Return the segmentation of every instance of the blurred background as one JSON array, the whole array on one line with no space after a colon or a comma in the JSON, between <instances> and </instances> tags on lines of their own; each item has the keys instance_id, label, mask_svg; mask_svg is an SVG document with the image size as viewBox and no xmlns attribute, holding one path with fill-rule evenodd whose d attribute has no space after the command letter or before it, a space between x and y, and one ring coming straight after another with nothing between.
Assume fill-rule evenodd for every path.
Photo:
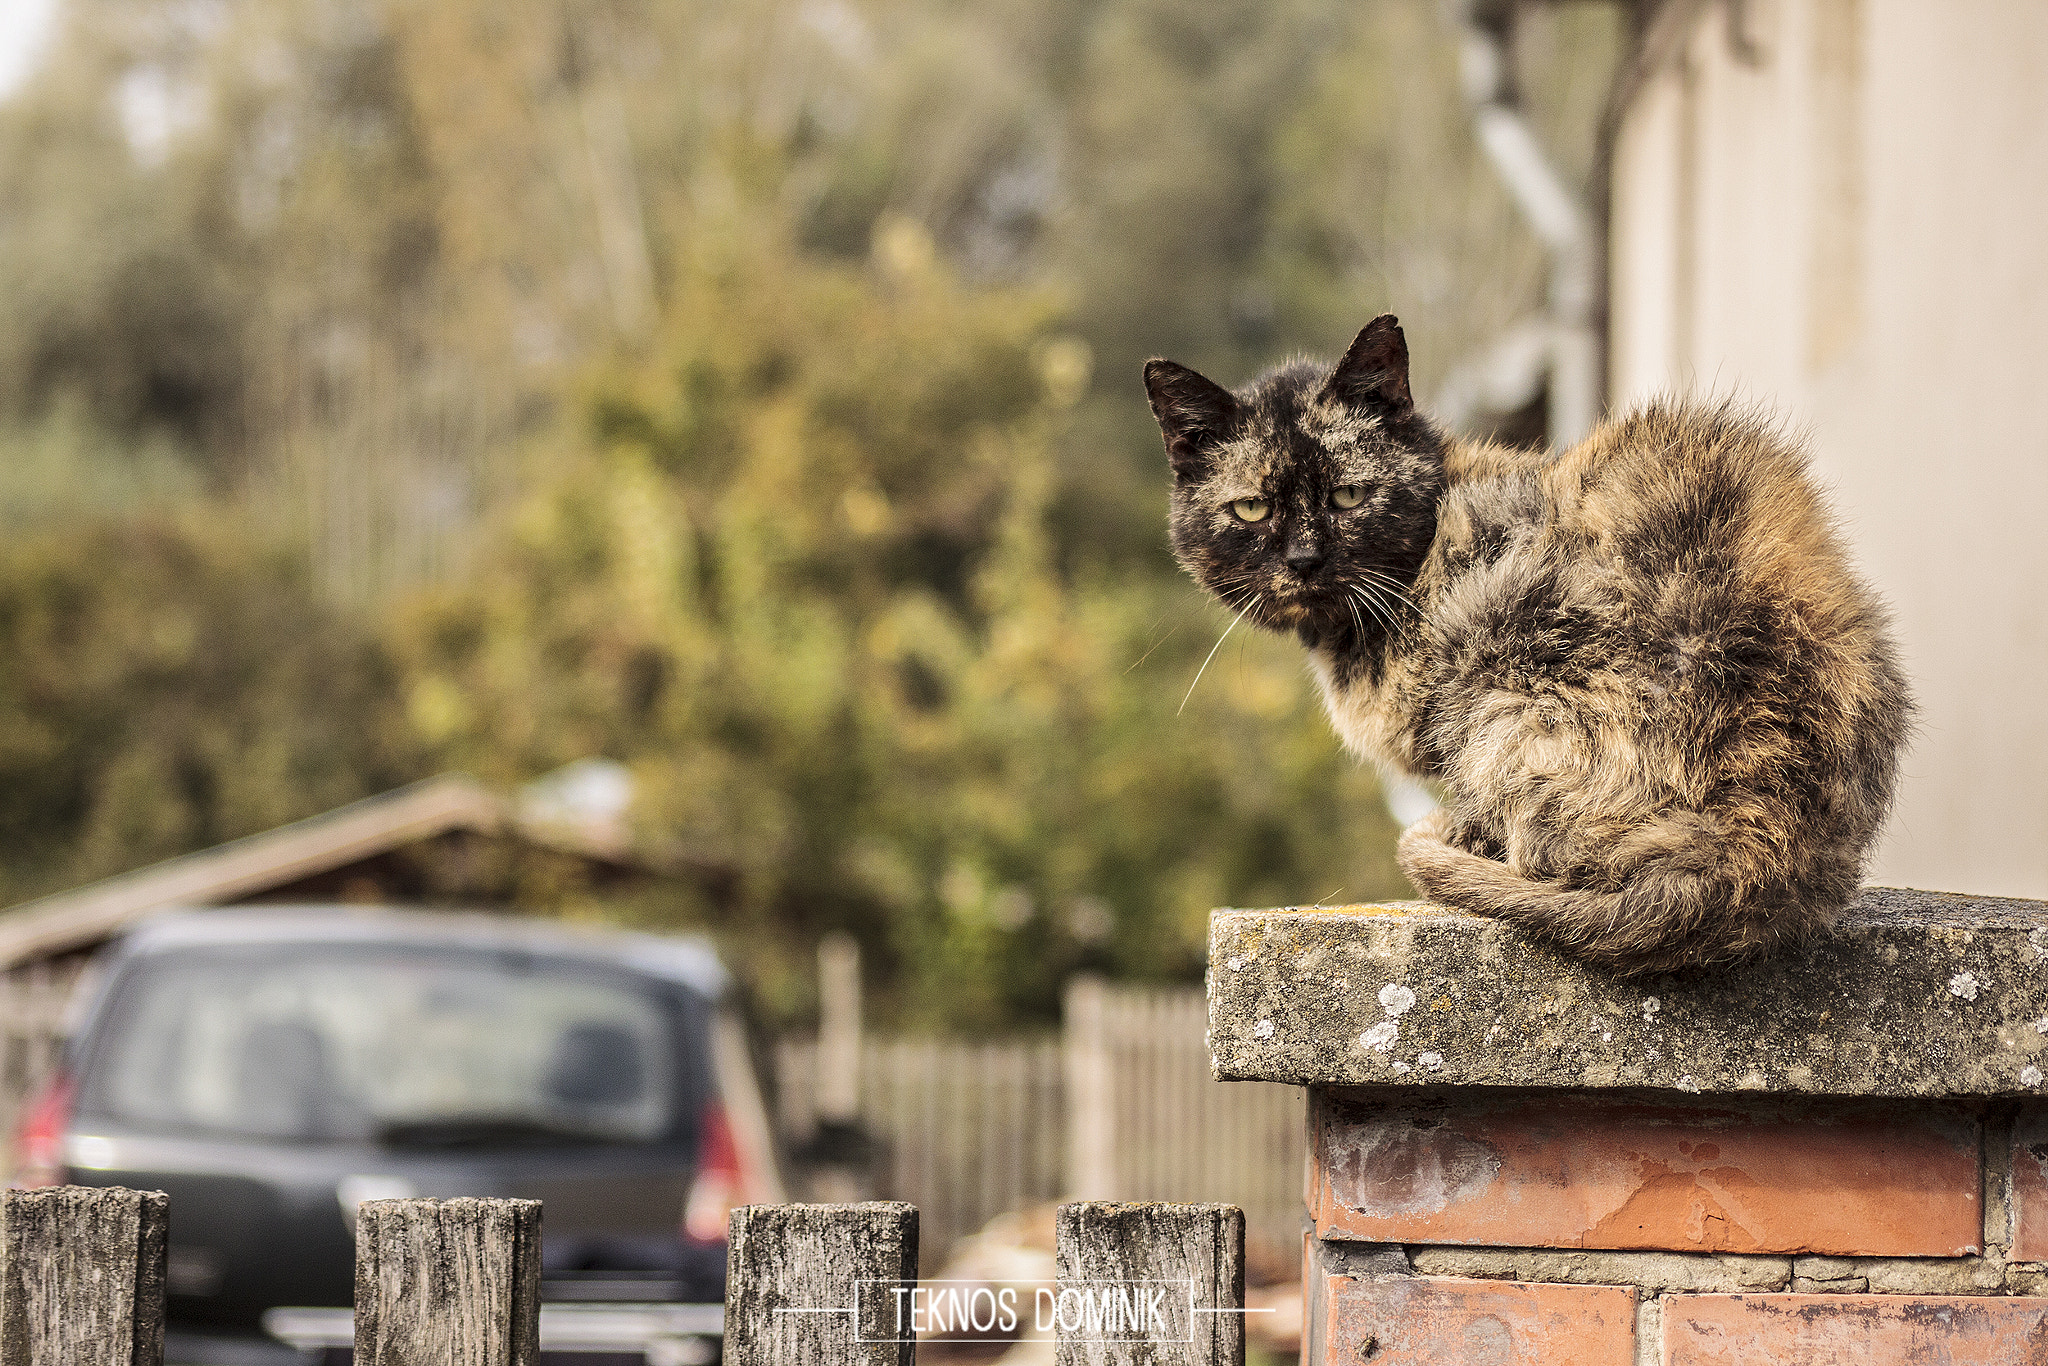
<instances>
[{"instance_id":1,"label":"blurred background","mask_svg":"<svg viewBox=\"0 0 2048 1366\"><path fill-rule=\"evenodd\" d=\"M894 1027L960 1031L1051 1023L1070 973L1196 981L1210 907L1405 895L1375 782L1339 755L1289 643L1237 635L1178 710L1226 618L1177 574L1164 545L1165 464L1136 373L1145 356L1166 353L1233 383L1293 352L1338 350L1376 312L1403 314L1425 393L1546 301L1546 253L1476 139L1459 77L1460 29L1433 0L1272 5L569 0L53 0L14 60L0 131L0 903L16 903L454 769L507 792L580 758L623 766L604 816L698 873L638 902L535 890L535 909L712 930L775 1021L811 1012L810 947L830 928L862 941L875 1015ZM1574 194L1584 190L1628 15L1597 3L1524 6L1506 54L1532 126Z\"/></svg>"},{"instance_id":2,"label":"blurred background","mask_svg":"<svg viewBox=\"0 0 2048 1366\"><path fill-rule=\"evenodd\" d=\"M1947 890L2048 896L2048 717L2034 697L2048 661L2048 458L2035 411L2048 310L2048 10L2022 0L1279 0L1262 6L1153 0L0 0L0 906L0 954L28 1004L122 926L162 905L261 900L460 904L711 937L766 1038L767 1104L792 1152L857 1118L885 1149L844 1148L953 1233L1061 1193L1238 1197L1287 1242L1289 1103L1234 1087L1239 1176L1170 1165L1173 1140L1205 1109L1198 991L1210 907L1400 898L1391 795L1338 752L1290 643L1235 633L1189 692L1228 619L1174 569L1164 543L1165 471L1137 367L1163 353L1232 384L1293 353L1333 353L1379 311L1402 316L1422 397L1451 426L1535 445L1574 439L1608 406L1671 387L1756 398L1810 434L1859 556L1897 608L1923 722L1878 878ZM1123 1141L1069 1122L1079 1094L1117 1097ZM55 1023L21 1027L9 1076L28 1077ZM1121 1083L1151 1040L1172 1056L1143 1094ZM852 1095L818 1055L865 1061ZM1144 1176L1100 1154L1168 1153Z\"/></svg>"}]
</instances>

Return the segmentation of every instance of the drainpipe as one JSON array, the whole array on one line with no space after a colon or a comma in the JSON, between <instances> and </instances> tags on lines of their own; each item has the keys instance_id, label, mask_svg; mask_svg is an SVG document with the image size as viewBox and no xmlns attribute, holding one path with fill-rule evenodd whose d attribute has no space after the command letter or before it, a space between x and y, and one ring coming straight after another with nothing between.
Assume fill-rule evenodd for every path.
<instances>
[{"instance_id":1,"label":"drainpipe","mask_svg":"<svg viewBox=\"0 0 2048 1366\"><path fill-rule=\"evenodd\" d=\"M1546 304L1549 385L1548 438L1553 449L1567 447L1582 438L1597 420L1602 400L1601 352L1596 325L1599 263L1589 214L1552 168L1520 110L1509 57L1515 0L1449 0L1448 8L1461 37L1461 83L1472 112L1476 137L1530 226L1549 252L1549 276Z\"/></svg>"}]
</instances>

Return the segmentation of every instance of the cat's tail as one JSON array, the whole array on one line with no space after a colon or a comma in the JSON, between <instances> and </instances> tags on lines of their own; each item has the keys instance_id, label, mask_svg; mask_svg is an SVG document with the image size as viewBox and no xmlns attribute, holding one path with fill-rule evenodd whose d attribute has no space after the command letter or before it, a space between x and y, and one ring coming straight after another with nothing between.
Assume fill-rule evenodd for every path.
<instances>
[{"instance_id":1,"label":"cat's tail","mask_svg":"<svg viewBox=\"0 0 2048 1366\"><path fill-rule=\"evenodd\" d=\"M1448 814L1440 811L1415 823L1401 837L1397 857L1402 870L1425 897L1442 904L1505 920L1545 938L1570 954L1631 975L1690 966L1734 962L1756 956L1781 941L1811 934L1853 894L1853 882L1845 895L1762 899L1738 895L1725 863L1713 848L1685 847L1641 864L1618 889L1588 888L1526 878L1504 863L1447 843Z\"/></svg>"}]
</instances>

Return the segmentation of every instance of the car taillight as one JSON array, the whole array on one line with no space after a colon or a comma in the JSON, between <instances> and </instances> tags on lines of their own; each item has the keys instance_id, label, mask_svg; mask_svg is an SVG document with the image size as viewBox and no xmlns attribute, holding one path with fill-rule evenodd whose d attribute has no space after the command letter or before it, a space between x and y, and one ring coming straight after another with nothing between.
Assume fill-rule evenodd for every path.
<instances>
[{"instance_id":1,"label":"car taillight","mask_svg":"<svg viewBox=\"0 0 2048 1366\"><path fill-rule=\"evenodd\" d=\"M683 1210L682 1233L686 1240L698 1243L723 1243L726 1239L730 1212L743 1201L743 1179L737 1147L724 1106L715 1100L704 1109L700 1128L697 1169Z\"/></svg>"},{"instance_id":2,"label":"car taillight","mask_svg":"<svg viewBox=\"0 0 2048 1366\"><path fill-rule=\"evenodd\" d=\"M14 1147L15 1167L9 1184L16 1189L64 1184L69 1177L63 1162L64 1139L69 1123L74 1087L70 1078L59 1072L46 1086L25 1111L15 1135Z\"/></svg>"}]
</instances>

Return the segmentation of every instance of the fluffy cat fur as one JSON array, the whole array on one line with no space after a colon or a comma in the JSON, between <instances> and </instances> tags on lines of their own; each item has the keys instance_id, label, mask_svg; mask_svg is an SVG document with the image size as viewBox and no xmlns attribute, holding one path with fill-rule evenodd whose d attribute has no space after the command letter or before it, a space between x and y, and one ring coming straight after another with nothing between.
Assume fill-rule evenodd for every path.
<instances>
[{"instance_id":1,"label":"fluffy cat fur","mask_svg":"<svg viewBox=\"0 0 2048 1366\"><path fill-rule=\"evenodd\" d=\"M1664 399L1612 420L1563 453L1535 453L1455 439L1432 426L1410 400L1406 344L1395 318L1369 323L1336 366L1290 363L1233 394L1172 361L1149 361L1144 378L1173 469L1172 542L1181 564L1234 613L1302 639L1335 729L1352 752L1387 769L1439 781L1448 802L1401 836L1399 865L1426 897L1522 925L1581 957L1631 974L1740 960L1815 933L1853 898L1890 802L1911 708L1882 605L1854 572L1797 443L1757 414L1730 404Z\"/></svg>"}]
</instances>

